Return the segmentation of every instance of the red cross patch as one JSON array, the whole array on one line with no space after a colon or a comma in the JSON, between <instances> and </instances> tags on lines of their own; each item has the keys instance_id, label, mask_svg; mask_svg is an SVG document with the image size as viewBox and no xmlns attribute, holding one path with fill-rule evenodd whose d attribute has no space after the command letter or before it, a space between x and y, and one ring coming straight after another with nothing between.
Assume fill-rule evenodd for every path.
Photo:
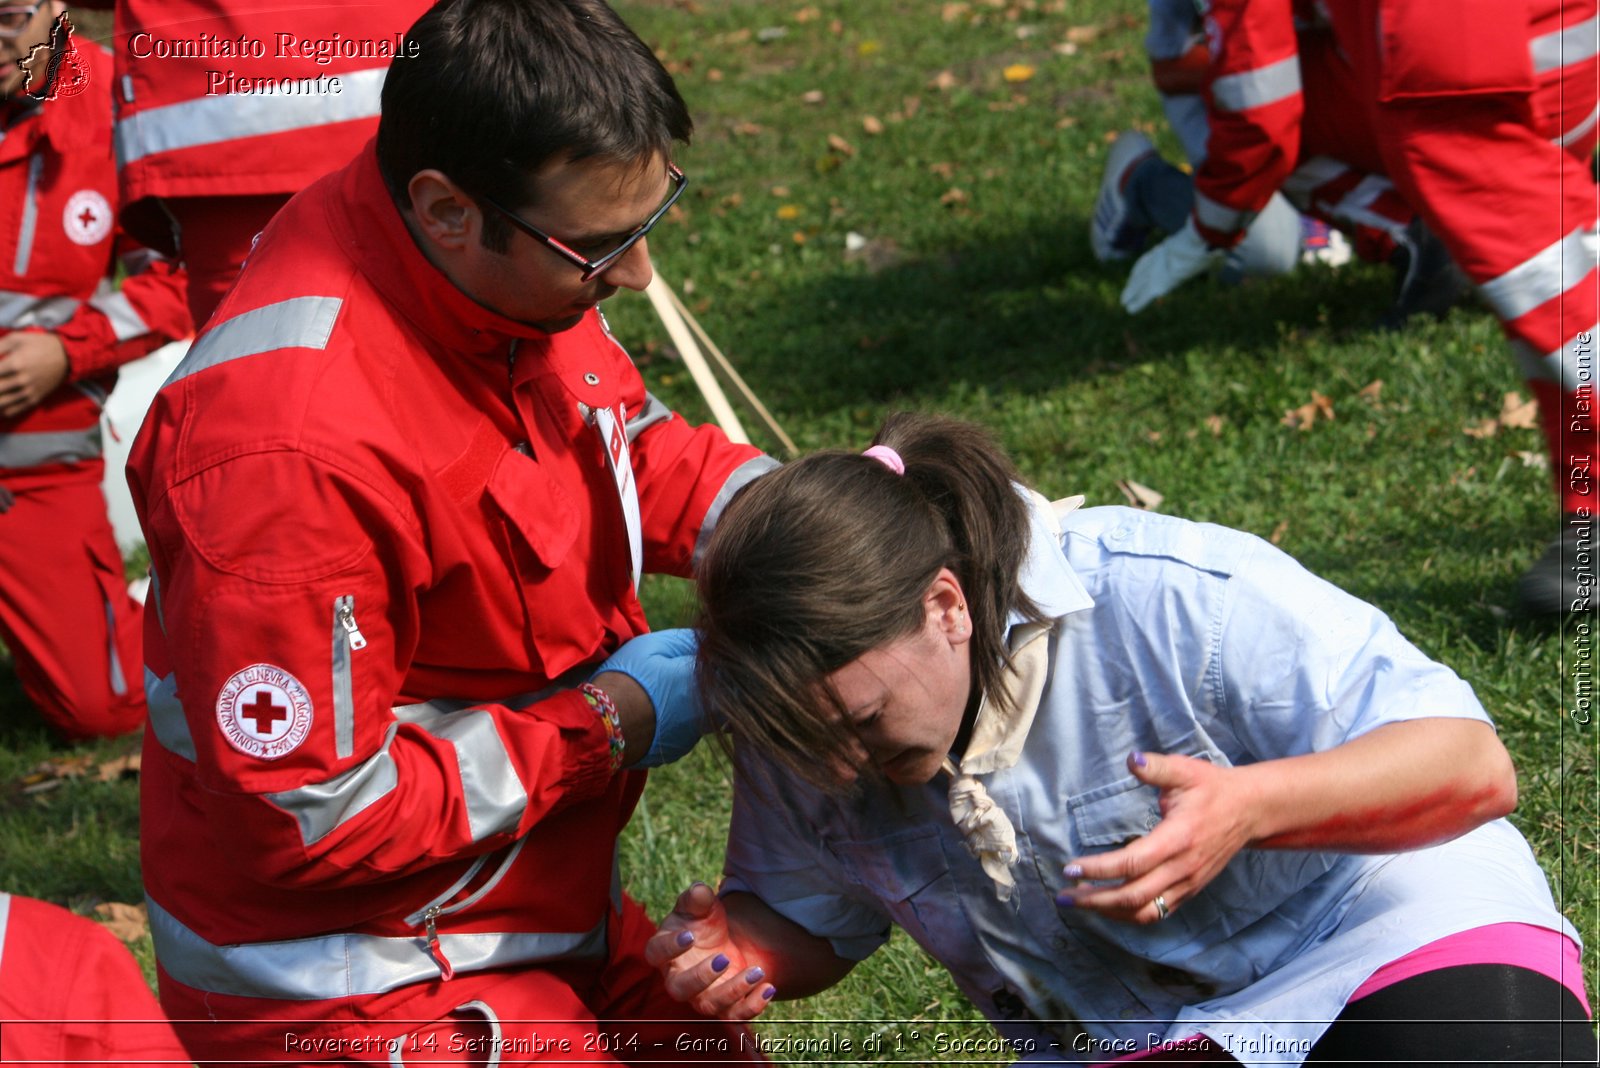
<instances>
[{"instance_id":1,"label":"red cross patch","mask_svg":"<svg viewBox=\"0 0 1600 1068\"><path fill-rule=\"evenodd\" d=\"M63 213L63 226L67 235L74 243L85 246L92 246L106 239L112 230L113 213L108 200L102 193L92 189L84 189L73 193L68 200Z\"/></svg>"},{"instance_id":2,"label":"red cross patch","mask_svg":"<svg viewBox=\"0 0 1600 1068\"><path fill-rule=\"evenodd\" d=\"M217 703L217 720L228 743L244 754L268 760L277 760L297 748L308 738L313 716L311 699L304 686L292 674L271 665L256 664L235 673L222 686Z\"/></svg>"}]
</instances>

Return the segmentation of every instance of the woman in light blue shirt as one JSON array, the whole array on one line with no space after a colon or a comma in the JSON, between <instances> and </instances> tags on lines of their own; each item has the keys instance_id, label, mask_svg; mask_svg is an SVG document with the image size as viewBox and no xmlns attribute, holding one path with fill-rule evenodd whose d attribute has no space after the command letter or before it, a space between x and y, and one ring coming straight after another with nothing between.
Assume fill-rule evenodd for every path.
<instances>
[{"instance_id":1,"label":"woman in light blue shirt","mask_svg":"<svg viewBox=\"0 0 1600 1068\"><path fill-rule=\"evenodd\" d=\"M1093 1063L1135 1052L1280 1065L1322 1060L1550 1060L1595 1053L1575 940L1523 838L1502 818L1516 803L1515 771L1470 686L1410 645L1381 612L1315 577L1265 541L1236 531L1123 508L1053 506L1018 485L1011 464L977 428L931 416L894 416L866 454L819 453L757 480L726 511L698 573L702 601L700 671L708 712L729 724L739 779L721 896L698 884L684 893L649 949L675 994L706 1013L749 1019L777 994L796 998L832 985L900 926L936 958L1022 1056Z\"/></svg>"}]
</instances>

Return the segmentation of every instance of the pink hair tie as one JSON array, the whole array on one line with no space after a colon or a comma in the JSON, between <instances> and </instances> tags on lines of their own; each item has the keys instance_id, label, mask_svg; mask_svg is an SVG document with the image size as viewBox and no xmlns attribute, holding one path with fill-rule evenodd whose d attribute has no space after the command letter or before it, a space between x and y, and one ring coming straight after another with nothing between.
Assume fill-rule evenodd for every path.
<instances>
[{"instance_id":1,"label":"pink hair tie","mask_svg":"<svg viewBox=\"0 0 1600 1068\"><path fill-rule=\"evenodd\" d=\"M898 475L905 475L905 466L902 457L892 448L885 445L874 445L863 451L862 455L877 460Z\"/></svg>"}]
</instances>

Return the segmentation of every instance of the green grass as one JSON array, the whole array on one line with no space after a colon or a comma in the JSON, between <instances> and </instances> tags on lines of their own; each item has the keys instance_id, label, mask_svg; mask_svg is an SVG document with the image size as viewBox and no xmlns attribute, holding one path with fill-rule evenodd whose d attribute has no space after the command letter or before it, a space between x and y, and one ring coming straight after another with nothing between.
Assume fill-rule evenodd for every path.
<instances>
[{"instance_id":1,"label":"green grass","mask_svg":"<svg viewBox=\"0 0 1600 1068\"><path fill-rule=\"evenodd\" d=\"M1596 729L1569 718L1580 634L1510 615L1512 584L1557 527L1548 473L1524 465L1545 448L1534 429L1473 438L1462 429L1498 413L1503 393L1521 387L1492 317L1474 306L1392 336L1368 328L1390 298L1387 271L1358 265L1225 289L1196 282L1136 319L1116 304L1125 271L1094 262L1085 234L1109 134L1138 122L1175 156L1145 76L1135 1L972 2L962 11L942 0L636 1L618 6L674 71L698 122L695 143L680 159L692 184L650 243L656 264L802 448L862 445L885 413L898 408L936 409L988 424L1046 494L1087 493L1090 503L1122 503L1118 480L1131 479L1165 494L1160 510L1270 535L1314 570L1386 610L1411 639L1473 682L1518 764L1522 798L1513 820L1529 838L1563 908L1592 947L1597 937ZM77 906L137 898L136 784L73 782L43 794L0 793L0 886ZM729 801L726 769L706 752L656 774L622 849L629 886L658 914L692 879L716 879ZM900 935L838 988L808 1002L773 1006L768 1033L785 1035L801 1021L888 1020L886 1036L974 1014L938 969ZM607 313L657 393L694 419L709 416L643 298L624 293ZM53 750L15 692L0 689L0 783L13 783ZM683 582L651 580L645 602L658 626L686 620L691 596ZM1336 417L1303 431L1284 426L1283 415L1316 395L1329 397ZM882 263L846 256L848 233L873 241ZM1101 30L1069 56L1057 49L1080 26ZM1017 65L1033 68L1028 80L1005 80ZM1360 392L1381 379L1376 401Z\"/></svg>"}]
</instances>

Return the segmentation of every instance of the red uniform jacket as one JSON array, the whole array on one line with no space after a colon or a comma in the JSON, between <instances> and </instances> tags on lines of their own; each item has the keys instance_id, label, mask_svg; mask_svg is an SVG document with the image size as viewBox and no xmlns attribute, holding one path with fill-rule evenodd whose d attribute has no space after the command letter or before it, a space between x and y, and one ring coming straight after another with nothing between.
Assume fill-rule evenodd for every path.
<instances>
[{"instance_id":1,"label":"red uniform jacket","mask_svg":"<svg viewBox=\"0 0 1600 1068\"><path fill-rule=\"evenodd\" d=\"M431 4L417 0L362 4L286 5L275 0L121 0L116 5L117 108L116 141L124 198L130 205L143 198L294 193L328 171L330 162L348 160L375 132L382 81L392 57L404 53L401 36Z\"/></svg>"},{"instance_id":2,"label":"red uniform jacket","mask_svg":"<svg viewBox=\"0 0 1600 1068\"><path fill-rule=\"evenodd\" d=\"M1214 246L1232 245L1298 163L1303 106L1296 29L1330 25L1335 37L1383 32L1385 53L1377 96L1382 102L1417 101L1445 107L1453 97L1493 94L1526 97L1542 84L1560 76L1560 65L1593 61L1593 2L1565 0L1433 0L1208 0L1205 23L1211 59L1204 90L1210 121L1209 154L1196 174L1194 217L1198 231ZM1350 100L1346 106L1368 110L1376 101ZM1571 41L1563 54L1560 39L1569 30Z\"/></svg>"},{"instance_id":3,"label":"red uniform jacket","mask_svg":"<svg viewBox=\"0 0 1600 1068\"><path fill-rule=\"evenodd\" d=\"M115 381L117 367L191 331L179 270L145 251L124 249L131 273L119 291L112 291L108 276L114 266L116 178L112 155L109 105L110 58L103 48L78 38L73 43L89 72L88 86L79 94L41 101L11 101L0 146L0 330L46 329L61 337L70 364L69 380L33 409L14 418L0 417L0 481L16 489L38 480L101 479L99 413Z\"/></svg>"},{"instance_id":4,"label":"red uniform jacket","mask_svg":"<svg viewBox=\"0 0 1600 1068\"><path fill-rule=\"evenodd\" d=\"M306 1020L345 1011L378 1015L448 973L585 957L600 948L614 878L613 847L644 783L641 773L610 774L607 736L594 710L571 688L531 697L585 676L606 653L647 628L631 579L630 527L645 570L688 575L695 548L731 492L774 462L709 428L691 428L647 394L636 369L593 311L573 329L550 336L486 310L457 289L418 251L385 190L370 145L353 163L297 195L267 228L235 287L156 401L131 454L130 478L159 583L145 629L151 720L142 779L142 858L167 1007L176 1014L247 1018L279 1010Z\"/></svg>"},{"instance_id":5,"label":"red uniform jacket","mask_svg":"<svg viewBox=\"0 0 1600 1068\"><path fill-rule=\"evenodd\" d=\"M160 1010L133 956L108 931L91 921L43 901L0 893L0 1021L0 1061L50 1066L87 1063L110 1066L192 1063Z\"/></svg>"}]
</instances>

